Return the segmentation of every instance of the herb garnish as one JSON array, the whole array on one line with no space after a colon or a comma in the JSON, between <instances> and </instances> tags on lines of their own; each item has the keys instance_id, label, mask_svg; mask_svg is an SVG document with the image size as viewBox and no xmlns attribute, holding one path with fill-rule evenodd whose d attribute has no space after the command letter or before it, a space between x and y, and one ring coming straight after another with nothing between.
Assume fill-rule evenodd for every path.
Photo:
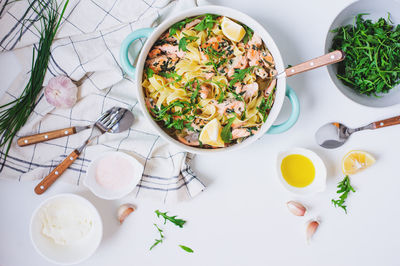
<instances>
[{"instance_id":1,"label":"herb garnish","mask_svg":"<svg viewBox=\"0 0 400 266\"><path fill-rule=\"evenodd\" d=\"M180 247L185 251L189 253L193 253L194 251L190 248L186 246L182 245L179 245L179 247Z\"/></svg>"},{"instance_id":2,"label":"herb garnish","mask_svg":"<svg viewBox=\"0 0 400 266\"><path fill-rule=\"evenodd\" d=\"M163 77L168 78L166 79L171 78L175 79L173 80L177 82L178 82L182 80L182 76L179 75L175 72L159 72L158 74Z\"/></svg>"},{"instance_id":3,"label":"herb garnish","mask_svg":"<svg viewBox=\"0 0 400 266\"><path fill-rule=\"evenodd\" d=\"M211 30L214 26L215 22L217 22L216 19L219 16L211 14L206 14L203 20L193 28L198 31L202 31L206 29L207 29Z\"/></svg>"},{"instance_id":4,"label":"herb garnish","mask_svg":"<svg viewBox=\"0 0 400 266\"><path fill-rule=\"evenodd\" d=\"M146 70L147 78L151 78L154 74L154 71L150 68L146 68Z\"/></svg>"},{"instance_id":5,"label":"herb garnish","mask_svg":"<svg viewBox=\"0 0 400 266\"><path fill-rule=\"evenodd\" d=\"M183 32L184 37L183 37L179 40L179 44L178 46L180 50L184 51L188 51L186 47L188 43L188 42L192 42L198 39L200 37L195 36L191 36L184 33Z\"/></svg>"},{"instance_id":6,"label":"herb garnish","mask_svg":"<svg viewBox=\"0 0 400 266\"><path fill-rule=\"evenodd\" d=\"M243 24L241 24L245 30L246 34L244 36L242 40L246 45L251 38L252 38L254 31L250 28L247 26Z\"/></svg>"},{"instance_id":7,"label":"herb garnish","mask_svg":"<svg viewBox=\"0 0 400 266\"><path fill-rule=\"evenodd\" d=\"M232 87L235 83L240 82L244 79L247 74L251 73L251 72L255 67L256 66L252 66L244 69L235 69L234 73L232 77L232 79L229 83L229 86Z\"/></svg>"},{"instance_id":8,"label":"herb garnish","mask_svg":"<svg viewBox=\"0 0 400 266\"><path fill-rule=\"evenodd\" d=\"M269 110L272 108L273 100L274 90L276 89L273 89L273 90L269 95L267 99L264 98L266 97L263 97L260 104L257 108L258 111L262 114L263 118L263 120L264 124L267 119Z\"/></svg>"},{"instance_id":9,"label":"herb garnish","mask_svg":"<svg viewBox=\"0 0 400 266\"><path fill-rule=\"evenodd\" d=\"M154 225L157 229L160 235L160 239L155 239L155 241L152 246L151 246L149 250L152 250L154 247L163 242L164 237L163 232L163 230L159 228L155 223Z\"/></svg>"},{"instance_id":10,"label":"herb garnish","mask_svg":"<svg viewBox=\"0 0 400 266\"><path fill-rule=\"evenodd\" d=\"M231 126L234 121L237 118L235 117L231 117L233 118L229 118L227 123L223 128L221 132L221 138L224 142L225 143L230 143L232 138Z\"/></svg>"},{"instance_id":11,"label":"herb garnish","mask_svg":"<svg viewBox=\"0 0 400 266\"><path fill-rule=\"evenodd\" d=\"M37 104L38 96L42 89L44 78L48 68L48 64L51 53L50 48L60 25L69 0L66 0L61 11L59 5L53 1L34 0L29 3L28 10L33 10L36 14L34 20L25 17L30 12L26 11L21 19L30 23L40 22L41 28L39 32L40 37L38 45L33 48L32 65L29 81L25 87L20 97L6 104L0 106L0 146L2 157L0 172L5 164L14 138L17 133L27 121L30 115ZM22 35L22 27L21 32Z\"/></svg>"},{"instance_id":12,"label":"herb garnish","mask_svg":"<svg viewBox=\"0 0 400 266\"><path fill-rule=\"evenodd\" d=\"M347 25L336 29L331 32L337 33L333 39L332 50L339 49L346 53L346 57L342 62L338 63L338 68L337 77L346 85L354 89L361 94L378 96L383 93L388 93L392 88L400 83L400 25L394 27L391 23L389 15L387 20L380 18L374 23L370 20L363 19L364 14L358 14L355 18L355 25Z\"/></svg>"},{"instance_id":13,"label":"herb garnish","mask_svg":"<svg viewBox=\"0 0 400 266\"><path fill-rule=\"evenodd\" d=\"M157 217L161 217L160 216L164 218L164 224L166 224L167 220L171 222L177 226L181 228L182 228L186 221L182 219L177 219L176 216L168 216L166 211L163 213L158 210L155 211L155 212L157 215Z\"/></svg>"},{"instance_id":14,"label":"herb garnish","mask_svg":"<svg viewBox=\"0 0 400 266\"><path fill-rule=\"evenodd\" d=\"M341 207L345 212L347 215L347 207L348 206L344 205L345 201L347 198L350 191L355 192L355 189L351 186L349 177L350 176L346 175L343 180L338 183L337 188L338 188L337 193L342 193L339 197L339 199L338 200L332 199L332 203L333 203L335 207Z\"/></svg>"}]
</instances>

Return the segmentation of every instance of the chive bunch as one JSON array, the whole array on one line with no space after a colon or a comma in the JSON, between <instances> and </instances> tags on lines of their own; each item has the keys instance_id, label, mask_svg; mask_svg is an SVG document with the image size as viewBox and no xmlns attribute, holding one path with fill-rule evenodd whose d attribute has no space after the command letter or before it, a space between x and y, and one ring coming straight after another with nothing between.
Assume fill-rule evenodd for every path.
<instances>
[{"instance_id":1,"label":"chive bunch","mask_svg":"<svg viewBox=\"0 0 400 266\"><path fill-rule=\"evenodd\" d=\"M59 7L55 0L51 0L48 4L43 0L32 0L25 14L25 17L29 12L29 8L39 15L36 21L39 21L41 28L39 29L40 39L37 48L33 47L32 68L29 80L20 97L4 105L0 106L0 139L1 159L2 159L0 171L3 169L14 137L26 122L29 116L37 103L39 93L41 92L44 78L47 71L48 62L51 54L50 49L60 24L67 5L69 0L66 1L59 16Z\"/></svg>"}]
</instances>

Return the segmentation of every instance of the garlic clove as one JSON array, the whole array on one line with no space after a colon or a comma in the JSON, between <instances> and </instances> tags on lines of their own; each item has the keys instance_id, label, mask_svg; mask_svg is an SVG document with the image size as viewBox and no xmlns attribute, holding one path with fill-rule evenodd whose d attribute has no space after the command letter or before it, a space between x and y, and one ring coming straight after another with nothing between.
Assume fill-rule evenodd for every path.
<instances>
[{"instance_id":1,"label":"garlic clove","mask_svg":"<svg viewBox=\"0 0 400 266\"><path fill-rule=\"evenodd\" d=\"M127 203L122 205L118 208L118 218L121 225L130 213L131 214L135 209L135 207L131 204Z\"/></svg>"},{"instance_id":2,"label":"garlic clove","mask_svg":"<svg viewBox=\"0 0 400 266\"><path fill-rule=\"evenodd\" d=\"M295 215L298 216L304 216L307 210L305 206L302 204L298 202L294 201L289 201L288 203L287 201L287 206L290 212Z\"/></svg>"},{"instance_id":3,"label":"garlic clove","mask_svg":"<svg viewBox=\"0 0 400 266\"><path fill-rule=\"evenodd\" d=\"M44 94L47 102L52 105L59 108L69 108L73 107L77 100L78 88L72 80L66 76L57 76L50 79L47 85L44 90Z\"/></svg>"},{"instance_id":4,"label":"garlic clove","mask_svg":"<svg viewBox=\"0 0 400 266\"><path fill-rule=\"evenodd\" d=\"M315 233L317 229L319 226L319 222L315 220L311 221L307 224L306 230L306 233L307 243L310 243L310 241L312 237Z\"/></svg>"}]
</instances>

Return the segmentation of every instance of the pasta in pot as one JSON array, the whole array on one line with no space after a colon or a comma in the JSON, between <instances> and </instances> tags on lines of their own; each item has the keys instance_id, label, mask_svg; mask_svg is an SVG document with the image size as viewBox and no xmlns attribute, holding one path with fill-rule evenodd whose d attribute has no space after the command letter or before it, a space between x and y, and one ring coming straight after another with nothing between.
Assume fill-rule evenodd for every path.
<instances>
[{"instance_id":1,"label":"pasta in pot","mask_svg":"<svg viewBox=\"0 0 400 266\"><path fill-rule=\"evenodd\" d=\"M144 91L146 105L152 117L172 136L187 145L203 148L221 148L238 143L255 134L266 120L274 102L276 81L271 78L276 72L273 58L260 37L245 25L225 17L211 14L206 14L200 16L188 18L171 26L169 30L162 34L152 47L146 60L142 86Z\"/></svg>"}]
</instances>

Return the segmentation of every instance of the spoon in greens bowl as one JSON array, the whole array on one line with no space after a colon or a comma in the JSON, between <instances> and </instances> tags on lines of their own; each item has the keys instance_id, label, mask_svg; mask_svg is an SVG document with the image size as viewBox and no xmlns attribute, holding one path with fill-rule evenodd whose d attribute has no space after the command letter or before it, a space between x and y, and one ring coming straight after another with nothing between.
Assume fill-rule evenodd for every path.
<instances>
[{"instance_id":1,"label":"spoon in greens bowl","mask_svg":"<svg viewBox=\"0 0 400 266\"><path fill-rule=\"evenodd\" d=\"M391 118L370 123L368 125L356 128L349 128L341 123L335 122L326 124L319 128L315 134L316 142L321 146L328 149L332 149L337 148L343 145L354 132L356 132L368 129L376 129L389 126L400 124L400 116L396 116Z\"/></svg>"}]
</instances>

